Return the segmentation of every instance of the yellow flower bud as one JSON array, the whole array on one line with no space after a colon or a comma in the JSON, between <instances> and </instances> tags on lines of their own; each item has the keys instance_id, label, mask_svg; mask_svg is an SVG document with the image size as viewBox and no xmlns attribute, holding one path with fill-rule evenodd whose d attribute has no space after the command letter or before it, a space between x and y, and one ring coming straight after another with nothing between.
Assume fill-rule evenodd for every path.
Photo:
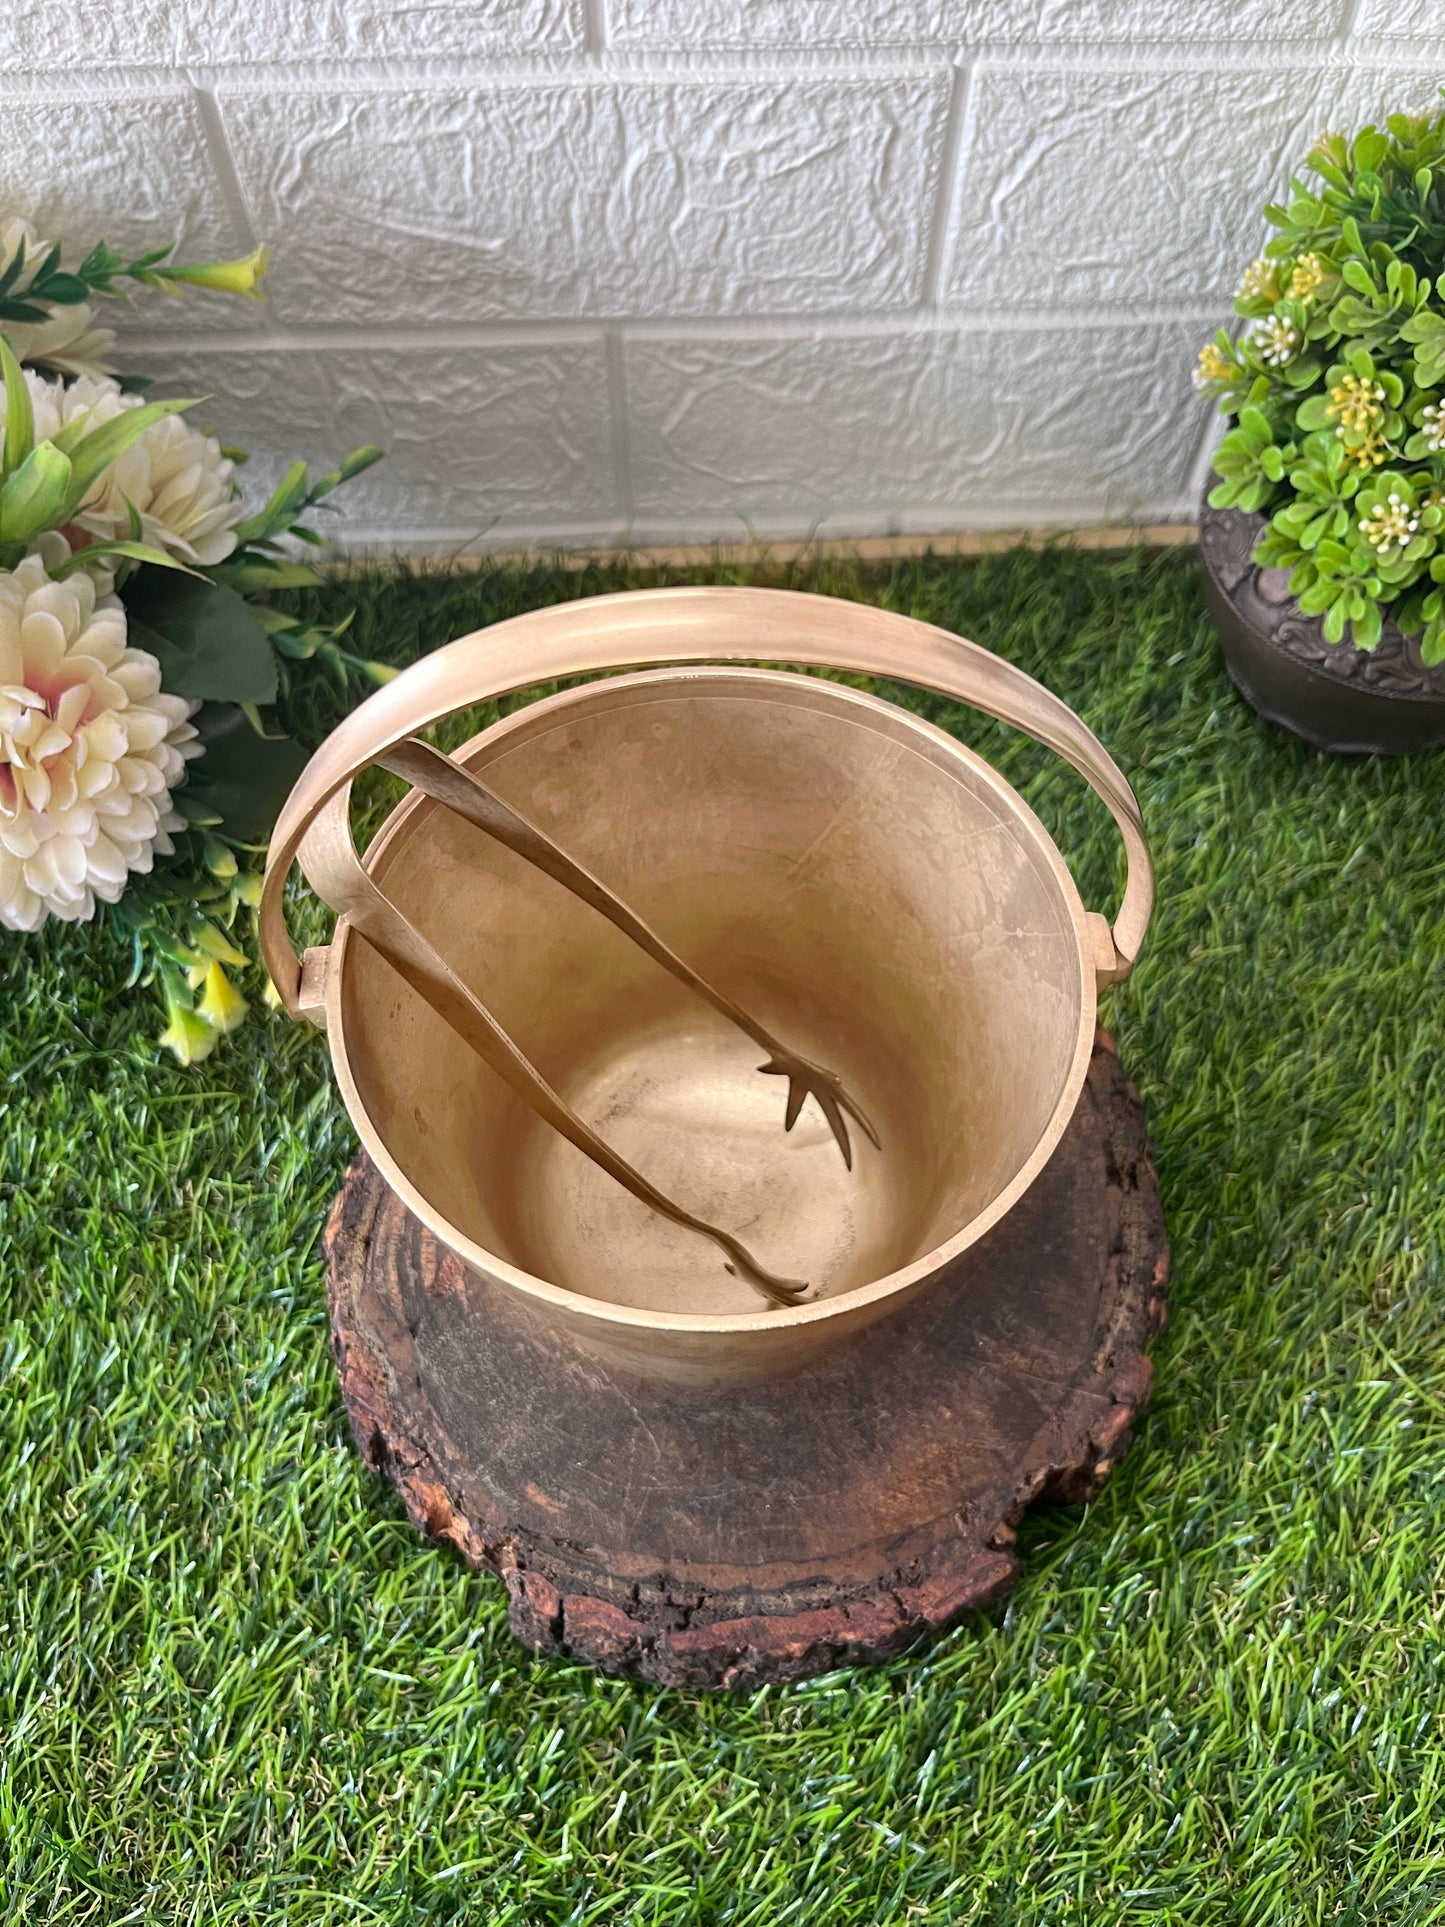
<instances>
[{"instance_id":1,"label":"yellow flower bud","mask_svg":"<svg viewBox=\"0 0 1445 1927\"><path fill-rule=\"evenodd\" d=\"M203 846L204 863L208 871L220 881L229 882L235 878L238 867L234 852L216 837L206 837Z\"/></svg>"},{"instance_id":2,"label":"yellow flower bud","mask_svg":"<svg viewBox=\"0 0 1445 1927\"><path fill-rule=\"evenodd\" d=\"M1300 256L1292 272L1289 292L1293 298L1307 304L1327 278L1328 271L1322 257L1316 252L1308 252Z\"/></svg>"},{"instance_id":3,"label":"yellow flower bud","mask_svg":"<svg viewBox=\"0 0 1445 1927\"><path fill-rule=\"evenodd\" d=\"M198 1012L173 1002L170 1006L170 1022L158 1041L171 1049L181 1064L188 1067L205 1060L214 1048L218 1033Z\"/></svg>"},{"instance_id":4,"label":"yellow flower bud","mask_svg":"<svg viewBox=\"0 0 1445 1927\"><path fill-rule=\"evenodd\" d=\"M213 923L207 921L202 923L192 931L192 941L196 948L208 957L237 968L245 966L249 960L244 953L236 948Z\"/></svg>"},{"instance_id":5,"label":"yellow flower bud","mask_svg":"<svg viewBox=\"0 0 1445 1927\"><path fill-rule=\"evenodd\" d=\"M262 298L258 285L268 266L268 251L264 245L247 257L227 263L199 263L161 269L166 279L258 300Z\"/></svg>"},{"instance_id":6,"label":"yellow flower bud","mask_svg":"<svg viewBox=\"0 0 1445 1927\"><path fill-rule=\"evenodd\" d=\"M1272 302L1280 298L1280 290L1276 265L1266 257L1261 256L1254 259L1244 271L1236 296L1237 300L1264 300Z\"/></svg>"},{"instance_id":7,"label":"yellow flower bud","mask_svg":"<svg viewBox=\"0 0 1445 1927\"><path fill-rule=\"evenodd\" d=\"M244 1021L248 1008L247 1002L230 982L219 963L213 961L208 969L199 1008L200 1015L217 1032L228 1032L236 1028Z\"/></svg>"}]
</instances>

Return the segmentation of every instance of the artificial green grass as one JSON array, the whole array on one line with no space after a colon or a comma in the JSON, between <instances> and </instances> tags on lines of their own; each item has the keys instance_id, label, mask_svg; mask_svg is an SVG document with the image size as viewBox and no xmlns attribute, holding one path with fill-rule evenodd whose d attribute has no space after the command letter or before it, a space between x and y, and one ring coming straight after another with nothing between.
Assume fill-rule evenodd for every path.
<instances>
[{"instance_id":1,"label":"artificial green grass","mask_svg":"<svg viewBox=\"0 0 1445 1927\"><path fill-rule=\"evenodd\" d=\"M1011 1602L883 1668L736 1699L660 1691L527 1656L508 1640L501 1585L421 1541L351 1448L327 1347L317 1232L352 1145L319 1037L273 1019L254 1024L194 1072L154 1058L147 996L121 990L126 960L90 929L7 943L1 1160L5 1301L0 1451L0 1889L7 1921L313 1923L858 1923L1379 1923L1402 1927L1445 1918L1441 1505L1445 1498L1445 1310L1441 1298L1443 758L1348 761L1320 757L1254 718L1226 685L1186 554L1062 552L899 564L876 575L831 562L794 582L904 608L976 637L1041 676L1096 727L1139 787L1159 862L1160 904L1148 951L1109 1019L1146 1102L1174 1245L1173 1321L1154 1349L1157 1394L1132 1454L1091 1509L1040 1512L1022 1530L1023 1578ZM396 659L526 606L656 578L603 568L357 581L359 653ZM1075 778L991 724L912 696L1021 780L1100 906L1120 873L1109 823Z\"/></svg>"}]
</instances>

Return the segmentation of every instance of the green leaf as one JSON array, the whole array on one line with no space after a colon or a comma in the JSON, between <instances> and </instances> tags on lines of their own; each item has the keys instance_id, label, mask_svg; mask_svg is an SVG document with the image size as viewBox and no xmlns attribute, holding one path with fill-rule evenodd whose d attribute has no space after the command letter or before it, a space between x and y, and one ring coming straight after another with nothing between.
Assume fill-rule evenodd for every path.
<instances>
[{"instance_id":1,"label":"green leaf","mask_svg":"<svg viewBox=\"0 0 1445 1927\"><path fill-rule=\"evenodd\" d=\"M323 586L323 580L315 571L297 563L275 562L249 556L240 562L221 566L217 571L229 585L239 590L259 593L286 588Z\"/></svg>"},{"instance_id":2,"label":"green leaf","mask_svg":"<svg viewBox=\"0 0 1445 1927\"><path fill-rule=\"evenodd\" d=\"M289 628L272 634L272 647L289 660L298 661L312 659L323 638L323 633L314 630Z\"/></svg>"},{"instance_id":3,"label":"green leaf","mask_svg":"<svg viewBox=\"0 0 1445 1927\"><path fill-rule=\"evenodd\" d=\"M189 765L189 780L182 794L218 814L228 835L244 843L262 842L268 837L279 812L309 757L292 738L275 739L256 735L238 704L206 703L194 719L205 747L203 756Z\"/></svg>"},{"instance_id":4,"label":"green leaf","mask_svg":"<svg viewBox=\"0 0 1445 1927\"><path fill-rule=\"evenodd\" d=\"M267 741L277 741L286 740L287 733L284 729L268 730L257 706L252 703L242 703L240 706L249 724L257 736Z\"/></svg>"},{"instance_id":5,"label":"green leaf","mask_svg":"<svg viewBox=\"0 0 1445 1927\"><path fill-rule=\"evenodd\" d=\"M79 275L90 283L108 280L123 267L122 259L105 241L99 241L82 262L78 271Z\"/></svg>"},{"instance_id":6,"label":"green leaf","mask_svg":"<svg viewBox=\"0 0 1445 1927\"><path fill-rule=\"evenodd\" d=\"M304 503L307 484L307 465L299 460L291 466L263 508L236 527L235 534L238 546L286 529L294 512Z\"/></svg>"},{"instance_id":7,"label":"green leaf","mask_svg":"<svg viewBox=\"0 0 1445 1927\"><path fill-rule=\"evenodd\" d=\"M277 667L266 632L249 604L232 589L201 578L183 579L144 572L127 584L124 593L131 645L149 651L160 663L163 688L186 698L237 703L270 703L277 694Z\"/></svg>"},{"instance_id":8,"label":"green leaf","mask_svg":"<svg viewBox=\"0 0 1445 1927\"><path fill-rule=\"evenodd\" d=\"M276 609L266 604L252 604L255 614L273 643L277 635L283 632L299 628L302 624L298 617L288 612Z\"/></svg>"},{"instance_id":9,"label":"green leaf","mask_svg":"<svg viewBox=\"0 0 1445 1927\"><path fill-rule=\"evenodd\" d=\"M91 291L89 285L78 276L66 273L51 273L33 283L29 291L32 296L59 305L75 305L87 299Z\"/></svg>"},{"instance_id":10,"label":"green leaf","mask_svg":"<svg viewBox=\"0 0 1445 1927\"><path fill-rule=\"evenodd\" d=\"M1357 647L1367 651L1372 650L1378 645L1382 632L1382 612L1378 602L1370 600L1352 618L1352 639Z\"/></svg>"},{"instance_id":11,"label":"green leaf","mask_svg":"<svg viewBox=\"0 0 1445 1927\"><path fill-rule=\"evenodd\" d=\"M18 240L15 252L9 264L0 275L0 296L6 294L15 283L23 269L25 258L25 242L23 236Z\"/></svg>"},{"instance_id":12,"label":"green leaf","mask_svg":"<svg viewBox=\"0 0 1445 1927\"><path fill-rule=\"evenodd\" d=\"M94 484L109 466L157 422L195 405L194 400L172 400L147 404L125 411L75 443L71 449L72 483L67 505L68 516L79 509Z\"/></svg>"},{"instance_id":13,"label":"green leaf","mask_svg":"<svg viewBox=\"0 0 1445 1927\"><path fill-rule=\"evenodd\" d=\"M1400 338L1416 347L1415 361L1417 378L1424 386L1433 387L1445 380L1445 318L1426 310L1415 315L1400 328Z\"/></svg>"},{"instance_id":14,"label":"green leaf","mask_svg":"<svg viewBox=\"0 0 1445 1927\"><path fill-rule=\"evenodd\" d=\"M51 568L50 572L55 580L62 580L91 561L111 555L168 569L186 575L197 575L196 571L165 552L144 543L121 539L94 542L74 552L66 562Z\"/></svg>"},{"instance_id":15,"label":"green leaf","mask_svg":"<svg viewBox=\"0 0 1445 1927\"><path fill-rule=\"evenodd\" d=\"M3 470L8 474L18 469L34 448L34 418L28 383L8 340L0 333L0 379L4 383L6 399L6 414L3 451Z\"/></svg>"},{"instance_id":16,"label":"green leaf","mask_svg":"<svg viewBox=\"0 0 1445 1927\"><path fill-rule=\"evenodd\" d=\"M1438 334L1445 333L1445 318L1427 311L1413 316L1403 323L1399 331L1402 339L1411 343L1421 343Z\"/></svg>"},{"instance_id":17,"label":"green leaf","mask_svg":"<svg viewBox=\"0 0 1445 1927\"><path fill-rule=\"evenodd\" d=\"M8 477L0 491L0 543L27 543L42 531L62 524L67 519L63 509L71 480L71 464L68 458L52 444L44 441L34 448L18 469Z\"/></svg>"},{"instance_id":18,"label":"green leaf","mask_svg":"<svg viewBox=\"0 0 1445 1927\"><path fill-rule=\"evenodd\" d=\"M1336 302L1330 313L1330 325L1336 332L1356 335L1367 333L1382 327L1381 316L1371 304L1353 296L1345 296Z\"/></svg>"},{"instance_id":19,"label":"green leaf","mask_svg":"<svg viewBox=\"0 0 1445 1927\"><path fill-rule=\"evenodd\" d=\"M70 455L86 434L88 417L81 413L60 426L49 438L53 445Z\"/></svg>"},{"instance_id":20,"label":"green leaf","mask_svg":"<svg viewBox=\"0 0 1445 1927\"><path fill-rule=\"evenodd\" d=\"M1352 158L1355 166L1360 172L1374 173L1390 147L1388 136L1372 128L1365 128L1354 139Z\"/></svg>"}]
</instances>

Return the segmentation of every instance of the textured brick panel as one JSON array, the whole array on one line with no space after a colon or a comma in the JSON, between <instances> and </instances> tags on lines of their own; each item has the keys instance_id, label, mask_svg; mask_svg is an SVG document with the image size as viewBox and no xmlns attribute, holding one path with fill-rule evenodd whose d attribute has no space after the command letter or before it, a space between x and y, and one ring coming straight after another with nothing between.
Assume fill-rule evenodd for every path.
<instances>
[{"instance_id":1,"label":"textured brick panel","mask_svg":"<svg viewBox=\"0 0 1445 1927\"><path fill-rule=\"evenodd\" d=\"M342 515L324 519L322 528L408 533L437 527L471 540L500 527L541 527L618 518L608 419L605 362L601 341L590 338L550 344L399 352L348 349L224 352L136 358L164 379L160 392L208 395L196 417L253 452L242 479L248 499L262 497L289 460L302 457L327 467L353 447L374 440L387 448L387 459L337 497Z\"/></svg>"},{"instance_id":2,"label":"textured brick panel","mask_svg":"<svg viewBox=\"0 0 1445 1927\"><path fill-rule=\"evenodd\" d=\"M103 236L123 252L138 253L179 237L181 258L236 255L251 247L249 235L231 218L222 199L194 96L185 91L122 99L69 99L21 95L0 99L0 209L32 218L45 238L64 242L66 263L74 265ZM103 303L104 318L113 325L138 312L146 325L249 327L256 321L253 304L194 295L183 302L142 292L136 310Z\"/></svg>"},{"instance_id":3,"label":"textured brick panel","mask_svg":"<svg viewBox=\"0 0 1445 1927\"><path fill-rule=\"evenodd\" d=\"M1442 106L1440 90L1445 81L1445 10L1436 9L1432 37L1439 62L1405 69L1384 63L1362 66L1347 73L1342 87L1342 106L1330 125L1348 132L1371 121L1383 126L1387 115L1397 112L1437 114ZM1408 9L1403 9L1401 19L1408 19ZM1402 47L1399 52L1408 58L1408 51Z\"/></svg>"},{"instance_id":4,"label":"textured brick panel","mask_svg":"<svg viewBox=\"0 0 1445 1927\"><path fill-rule=\"evenodd\" d=\"M1127 41L1295 40L1330 34L1339 24L1343 0L1295 0L1286 8L1271 0L879 0L868 6L838 4L838 0L610 0L609 40L626 48L867 47L917 43L948 44ZM1433 6L1436 0L1414 0L1419 8Z\"/></svg>"},{"instance_id":5,"label":"textured brick panel","mask_svg":"<svg viewBox=\"0 0 1445 1927\"><path fill-rule=\"evenodd\" d=\"M1439 53L1445 48L1445 18L1438 0L1361 0L1354 31L1360 36L1387 38L1417 38L1431 43Z\"/></svg>"},{"instance_id":6,"label":"textured brick panel","mask_svg":"<svg viewBox=\"0 0 1445 1927\"><path fill-rule=\"evenodd\" d=\"M963 158L958 218L945 289L949 303L1036 310L1084 303L1228 305L1245 263L1265 238L1262 207L1282 194L1321 130L1348 127L1397 109L1428 107L1440 76L1383 69L1130 73L1043 68L987 71L978 76L972 141Z\"/></svg>"},{"instance_id":7,"label":"textured brick panel","mask_svg":"<svg viewBox=\"0 0 1445 1927\"><path fill-rule=\"evenodd\" d=\"M398 5L389 0L263 0L247 6L207 5L204 0L97 0L90 6L71 0L10 0L0 14L0 70L54 72L62 65L179 67L190 63L219 64L331 58L395 58L574 49L583 44L581 0L420 0Z\"/></svg>"},{"instance_id":8,"label":"textured brick panel","mask_svg":"<svg viewBox=\"0 0 1445 1927\"><path fill-rule=\"evenodd\" d=\"M494 85L479 91L226 95L222 103L234 153L260 227L276 244L276 311L284 322L403 322L534 317L691 315L898 310L917 302L922 286L949 77L926 78L596 81Z\"/></svg>"},{"instance_id":9,"label":"textured brick panel","mask_svg":"<svg viewBox=\"0 0 1445 1927\"><path fill-rule=\"evenodd\" d=\"M1118 336L1106 330L946 331L920 336L854 335L776 340L680 339L633 341L626 352L633 484L640 521L703 520L735 535L746 524L867 525L893 514L903 529L1060 512L1121 516L1177 502L1186 491L1202 425L1188 374L1199 330L1168 323Z\"/></svg>"},{"instance_id":10,"label":"textured brick panel","mask_svg":"<svg viewBox=\"0 0 1445 1927\"><path fill-rule=\"evenodd\" d=\"M986 72L978 77L971 148L964 158L960 205L946 292L952 303L1037 309L1095 303L1227 303L1263 232L1261 212L1322 128L1335 121L1344 78L1335 72L1120 73L1047 70Z\"/></svg>"}]
</instances>

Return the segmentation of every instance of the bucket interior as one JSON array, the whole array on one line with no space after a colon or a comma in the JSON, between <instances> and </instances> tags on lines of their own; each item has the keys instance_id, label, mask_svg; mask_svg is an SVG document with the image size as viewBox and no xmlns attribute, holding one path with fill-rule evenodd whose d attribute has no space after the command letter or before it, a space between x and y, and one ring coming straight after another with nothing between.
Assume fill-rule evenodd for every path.
<instances>
[{"instance_id":1,"label":"bucket interior","mask_svg":"<svg viewBox=\"0 0 1445 1927\"><path fill-rule=\"evenodd\" d=\"M737 1235L766 1267L832 1297L896 1272L952 1240L1011 1183L1049 1126L1078 1056L1083 986L1070 883L1022 813L971 758L903 712L814 678L696 670L594 685L529 709L477 740L463 760L647 919L672 948L791 1046L837 1073L879 1131L879 1151L854 1127L850 1173L812 1099L784 1135L785 1080L757 1073L764 1052L560 886L428 798L403 804L372 859L373 872L566 1100L665 1194ZM362 939L347 938L342 966L340 1038L360 1113L412 1184L449 1225L506 1264L586 1297L665 1312L754 1313L768 1308L755 1288L728 1273L719 1247L650 1211L539 1120Z\"/></svg>"}]
</instances>

